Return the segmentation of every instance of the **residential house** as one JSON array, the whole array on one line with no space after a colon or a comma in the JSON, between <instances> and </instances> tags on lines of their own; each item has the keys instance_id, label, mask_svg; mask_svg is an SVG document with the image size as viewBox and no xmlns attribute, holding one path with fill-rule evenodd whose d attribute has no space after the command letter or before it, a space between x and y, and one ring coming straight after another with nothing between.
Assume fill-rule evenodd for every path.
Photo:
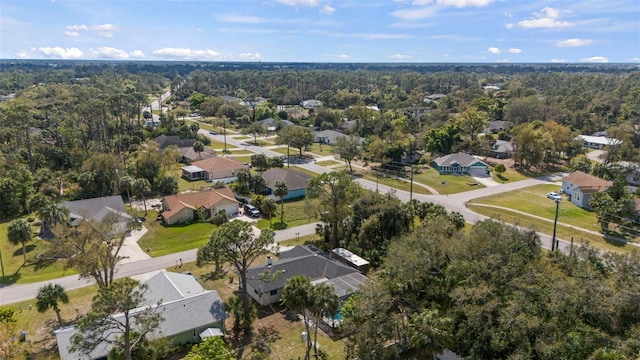
<instances>
[{"instance_id":1,"label":"residential house","mask_svg":"<svg viewBox=\"0 0 640 360\"><path fill-rule=\"evenodd\" d=\"M608 146L617 145L621 143L622 141L618 139L605 137L606 136L596 136L582 135L578 135L576 139L581 140L584 146L589 148L596 149L603 149Z\"/></svg>"},{"instance_id":2,"label":"residential house","mask_svg":"<svg viewBox=\"0 0 640 360\"><path fill-rule=\"evenodd\" d=\"M590 208L589 203L593 194L608 189L612 184L611 182L580 171L575 171L562 179L562 189L563 193L569 196L570 201L576 205L585 208Z\"/></svg>"},{"instance_id":3,"label":"residential house","mask_svg":"<svg viewBox=\"0 0 640 360\"><path fill-rule=\"evenodd\" d=\"M284 200L299 198L305 197L307 184L312 177L305 173L290 169L272 168L262 173L262 178L264 179L269 196L277 200L281 199L275 196L276 186L276 182L283 182L287 185L288 193L284 198Z\"/></svg>"},{"instance_id":4,"label":"residential house","mask_svg":"<svg viewBox=\"0 0 640 360\"><path fill-rule=\"evenodd\" d=\"M489 156L495 158L499 159L503 159L510 158L512 155L514 150L513 145L510 141L496 140L495 144L494 144L489 152Z\"/></svg>"},{"instance_id":5,"label":"residential house","mask_svg":"<svg viewBox=\"0 0 640 360\"><path fill-rule=\"evenodd\" d=\"M349 135L333 130L324 130L320 131L315 131L314 134L315 142L323 144L331 145L335 145L339 137L344 137L349 138ZM358 137L358 141L362 143L364 140L364 138Z\"/></svg>"},{"instance_id":6,"label":"residential house","mask_svg":"<svg viewBox=\"0 0 640 360\"><path fill-rule=\"evenodd\" d=\"M213 188L198 192L178 194L165 197L161 201L162 208L161 215L164 222L168 225L193 221L196 217L199 209L205 209L205 217L209 218L223 209L228 216L235 216L238 212L239 203L236 199L232 191L227 187L222 188Z\"/></svg>"},{"instance_id":7,"label":"residential house","mask_svg":"<svg viewBox=\"0 0 640 360\"><path fill-rule=\"evenodd\" d=\"M455 153L440 157L434 160L433 163L434 168L441 174L466 175L477 176L481 177L488 176L489 172L489 165L471 155L464 153Z\"/></svg>"},{"instance_id":8,"label":"residential house","mask_svg":"<svg viewBox=\"0 0 640 360\"><path fill-rule=\"evenodd\" d=\"M301 106L305 109L313 109L318 108L323 106L323 102L319 100L313 99L308 99L310 100L306 100L302 101Z\"/></svg>"},{"instance_id":9,"label":"residential house","mask_svg":"<svg viewBox=\"0 0 640 360\"><path fill-rule=\"evenodd\" d=\"M287 251L281 253L278 261L273 261L268 257L265 265L249 269L247 273L247 286L248 294L258 303L262 306L280 302L284 285L289 278L298 275L304 275L311 279L312 284L327 283L333 287L337 296L341 299L346 299L368 280L366 276L362 275L358 270L332 259L324 252L312 246L297 246ZM279 275L270 281L263 281L264 277L259 276L266 270Z\"/></svg>"},{"instance_id":10,"label":"residential house","mask_svg":"<svg viewBox=\"0 0 640 360\"><path fill-rule=\"evenodd\" d=\"M193 150L193 145L197 139L193 138L182 139L178 136L174 135L173 136L161 135L153 139L153 141L157 142L160 150L163 150L170 146L175 145L181 153L183 162L188 163L199 160L207 159L216 156L215 150L205 148L203 152L198 153Z\"/></svg>"},{"instance_id":11,"label":"residential house","mask_svg":"<svg viewBox=\"0 0 640 360\"><path fill-rule=\"evenodd\" d=\"M248 167L248 166L232 158L222 157L215 157L210 158L193 162L188 166L182 167L182 177L188 180L197 180L202 179L214 182L221 181L225 183L229 183L237 180L237 176L240 171Z\"/></svg>"},{"instance_id":12,"label":"residential house","mask_svg":"<svg viewBox=\"0 0 640 360\"><path fill-rule=\"evenodd\" d=\"M87 219L99 222L109 216L116 220L115 231L127 231L129 222L133 221L133 217L128 214L121 196L108 196L103 197L71 201L57 204L58 208L65 208L69 210L69 221L72 226L77 226L83 221Z\"/></svg>"},{"instance_id":13,"label":"residential house","mask_svg":"<svg viewBox=\"0 0 640 360\"><path fill-rule=\"evenodd\" d=\"M207 334L207 328L212 333L218 333L214 329L224 330L224 322L228 316L224 308L224 304L216 291L205 290L192 275L162 271L144 282L148 287L144 297L144 305L130 312L130 316L149 307L156 308L160 312L164 319L155 331L149 336L150 340L166 337L171 345L180 345L201 342L201 333ZM61 360L99 359L106 358L113 345L103 342L87 356L70 351L71 339L78 332L74 326L69 326L54 331L57 341L58 349ZM124 321L124 315L120 313L111 316L120 321ZM109 338L114 339L119 333L114 331ZM132 326L135 330L135 318Z\"/></svg>"},{"instance_id":14,"label":"residential house","mask_svg":"<svg viewBox=\"0 0 640 360\"><path fill-rule=\"evenodd\" d=\"M500 132L500 131L507 130L511 127L511 123L507 121L490 121L487 127L484 132L488 134L489 133L496 134Z\"/></svg>"},{"instance_id":15,"label":"residential house","mask_svg":"<svg viewBox=\"0 0 640 360\"><path fill-rule=\"evenodd\" d=\"M278 131L282 128L293 124L293 122L287 120L283 120L271 118L267 118L262 120L258 121L258 125L259 124L268 132L274 132Z\"/></svg>"},{"instance_id":16,"label":"residential house","mask_svg":"<svg viewBox=\"0 0 640 360\"><path fill-rule=\"evenodd\" d=\"M424 96L423 102L427 102L429 103L437 101L447 96L445 94L437 93L436 94L432 94L425 97Z\"/></svg>"}]
</instances>

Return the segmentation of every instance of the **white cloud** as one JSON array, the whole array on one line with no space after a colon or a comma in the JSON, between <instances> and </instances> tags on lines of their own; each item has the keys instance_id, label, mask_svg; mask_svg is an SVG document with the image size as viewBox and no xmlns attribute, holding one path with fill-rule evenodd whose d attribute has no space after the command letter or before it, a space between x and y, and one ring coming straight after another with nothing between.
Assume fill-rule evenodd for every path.
<instances>
[{"instance_id":1,"label":"white cloud","mask_svg":"<svg viewBox=\"0 0 640 360\"><path fill-rule=\"evenodd\" d=\"M131 52L130 53L129 55L134 58L144 58L145 56L144 52L140 50L135 50Z\"/></svg>"},{"instance_id":2,"label":"white cloud","mask_svg":"<svg viewBox=\"0 0 640 360\"><path fill-rule=\"evenodd\" d=\"M320 12L325 14L329 14L329 15L334 13L335 12L335 8L329 5L325 5L320 11Z\"/></svg>"},{"instance_id":3,"label":"white cloud","mask_svg":"<svg viewBox=\"0 0 640 360\"><path fill-rule=\"evenodd\" d=\"M64 32L65 36L70 37L78 37L79 35L79 33L74 31L66 31Z\"/></svg>"},{"instance_id":4,"label":"white cloud","mask_svg":"<svg viewBox=\"0 0 640 360\"><path fill-rule=\"evenodd\" d=\"M559 47L583 47L591 45L592 41L591 39L583 39L571 38L573 39L562 40L564 41L560 41L554 46Z\"/></svg>"},{"instance_id":5,"label":"white cloud","mask_svg":"<svg viewBox=\"0 0 640 360\"><path fill-rule=\"evenodd\" d=\"M397 23L393 23L389 26L392 28L416 28L414 29L421 28L425 28L432 27L436 25L435 23L424 23L404 22L395 22Z\"/></svg>"},{"instance_id":6,"label":"white cloud","mask_svg":"<svg viewBox=\"0 0 640 360\"><path fill-rule=\"evenodd\" d=\"M505 27L508 29L512 29L514 26L514 24L512 23L509 23L505 24Z\"/></svg>"},{"instance_id":7,"label":"white cloud","mask_svg":"<svg viewBox=\"0 0 640 360\"><path fill-rule=\"evenodd\" d=\"M199 27L194 30L198 33L202 33L205 31L201 28Z\"/></svg>"},{"instance_id":8,"label":"white cloud","mask_svg":"<svg viewBox=\"0 0 640 360\"><path fill-rule=\"evenodd\" d=\"M216 51L210 49L202 50L197 50L185 48L165 48L161 49L153 50L153 54L165 58L177 59L194 60L212 60L221 59L222 57L220 53Z\"/></svg>"},{"instance_id":9,"label":"white cloud","mask_svg":"<svg viewBox=\"0 0 640 360\"><path fill-rule=\"evenodd\" d=\"M495 0L437 0L438 5L447 6L454 6L458 8L469 7L483 7L490 4Z\"/></svg>"},{"instance_id":10,"label":"white cloud","mask_svg":"<svg viewBox=\"0 0 640 360\"><path fill-rule=\"evenodd\" d=\"M46 57L52 58L67 59L75 59L80 58L85 54L79 49L74 47L70 48L54 47L41 47L39 48L32 48L32 50L37 52L41 54Z\"/></svg>"},{"instance_id":11,"label":"white cloud","mask_svg":"<svg viewBox=\"0 0 640 360\"><path fill-rule=\"evenodd\" d=\"M27 57L27 53L24 51L19 51L20 52L17 52L13 55L17 58L21 58L22 59Z\"/></svg>"},{"instance_id":12,"label":"white cloud","mask_svg":"<svg viewBox=\"0 0 640 360\"><path fill-rule=\"evenodd\" d=\"M238 58L242 60L260 60L262 59L262 55L258 53L241 53L243 54L238 54Z\"/></svg>"},{"instance_id":13,"label":"white cloud","mask_svg":"<svg viewBox=\"0 0 640 360\"><path fill-rule=\"evenodd\" d=\"M544 7L539 13L534 14L535 18L518 22L518 26L525 29L546 28L561 28L570 27L574 25L567 21L559 21L560 11L557 9L548 7Z\"/></svg>"},{"instance_id":14,"label":"white cloud","mask_svg":"<svg viewBox=\"0 0 640 360\"><path fill-rule=\"evenodd\" d=\"M432 16L436 14L437 7L433 6L429 7L425 7L417 9L415 8L410 8L402 9L391 12L391 15L397 18L404 20L416 20Z\"/></svg>"},{"instance_id":15,"label":"white cloud","mask_svg":"<svg viewBox=\"0 0 640 360\"><path fill-rule=\"evenodd\" d=\"M508 49L508 51L509 53L518 54L522 52L522 50L518 48L512 48Z\"/></svg>"},{"instance_id":16,"label":"white cloud","mask_svg":"<svg viewBox=\"0 0 640 360\"><path fill-rule=\"evenodd\" d=\"M112 38L113 36L114 35L110 32L100 32L98 33L99 37L106 38Z\"/></svg>"},{"instance_id":17,"label":"white cloud","mask_svg":"<svg viewBox=\"0 0 640 360\"><path fill-rule=\"evenodd\" d=\"M91 26L91 30L100 32L101 31L114 31L119 29L115 26L111 24L102 24L100 25Z\"/></svg>"},{"instance_id":18,"label":"white cloud","mask_svg":"<svg viewBox=\"0 0 640 360\"><path fill-rule=\"evenodd\" d=\"M564 63L568 61L565 59L559 59L555 58L550 60L551 63Z\"/></svg>"},{"instance_id":19,"label":"white cloud","mask_svg":"<svg viewBox=\"0 0 640 360\"><path fill-rule=\"evenodd\" d=\"M501 52L499 48L493 47L489 47L488 50L490 53L495 54L499 54Z\"/></svg>"},{"instance_id":20,"label":"white cloud","mask_svg":"<svg viewBox=\"0 0 640 360\"><path fill-rule=\"evenodd\" d=\"M70 25L66 27L67 30L76 31L87 31L88 29L88 27L87 26L83 24L84 25Z\"/></svg>"},{"instance_id":21,"label":"white cloud","mask_svg":"<svg viewBox=\"0 0 640 360\"><path fill-rule=\"evenodd\" d=\"M433 0L415 0L411 4L421 6L431 4L435 1Z\"/></svg>"},{"instance_id":22,"label":"white cloud","mask_svg":"<svg viewBox=\"0 0 640 360\"><path fill-rule=\"evenodd\" d=\"M275 0L278 2L288 6L296 7L301 6L316 7L319 5L317 0Z\"/></svg>"},{"instance_id":23,"label":"white cloud","mask_svg":"<svg viewBox=\"0 0 640 360\"><path fill-rule=\"evenodd\" d=\"M604 63L608 63L609 61L606 57L600 56L593 56L595 57L584 58L579 61L584 62Z\"/></svg>"},{"instance_id":24,"label":"white cloud","mask_svg":"<svg viewBox=\"0 0 640 360\"><path fill-rule=\"evenodd\" d=\"M355 37L359 37L366 40L378 40L399 39L406 39L415 37L413 35L405 34L401 34L379 33L374 33L372 34L356 34Z\"/></svg>"},{"instance_id":25,"label":"white cloud","mask_svg":"<svg viewBox=\"0 0 640 360\"><path fill-rule=\"evenodd\" d=\"M338 58L346 60L346 59L350 59L352 57L350 56L345 54L341 54L337 56L339 57Z\"/></svg>"},{"instance_id":26,"label":"white cloud","mask_svg":"<svg viewBox=\"0 0 640 360\"><path fill-rule=\"evenodd\" d=\"M234 14L223 14L219 16L216 19L222 22L236 23L253 24L263 23L267 21L262 18L255 16L244 15Z\"/></svg>"},{"instance_id":27,"label":"white cloud","mask_svg":"<svg viewBox=\"0 0 640 360\"><path fill-rule=\"evenodd\" d=\"M640 57L631 57L633 58L629 58L628 61L633 61L638 62L640 61Z\"/></svg>"},{"instance_id":28,"label":"white cloud","mask_svg":"<svg viewBox=\"0 0 640 360\"><path fill-rule=\"evenodd\" d=\"M93 48L89 49L89 54L93 57L105 59L125 60L129 58L129 54L125 51L118 49L110 47L98 47L100 48L93 49Z\"/></svg>"},{"instance_id":29,"label":"white cloud","mask_svg":"<svg viewBox=\"0 0 640 360\"><path fill-rule=\"evenodd\" d=\"M391 55L388 57L394 59L398 60L402 60L411 58L411 56L397 53L392 55Z\"/></svg>"}]
</instances>

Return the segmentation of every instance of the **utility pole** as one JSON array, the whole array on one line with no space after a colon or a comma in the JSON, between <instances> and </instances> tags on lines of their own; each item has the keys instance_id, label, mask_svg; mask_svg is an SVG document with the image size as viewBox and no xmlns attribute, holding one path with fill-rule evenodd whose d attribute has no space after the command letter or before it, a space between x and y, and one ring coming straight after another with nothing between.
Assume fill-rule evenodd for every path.
<instances>
[{"instance_id":1,"label":"utility pole","mask_svg":"<svg viewBox=\"0 0 640 360\"><path fill-rule=\"evenodd\" d=\"M223 116L223 128L224 142L224 146L223 155L225 155L227 154L227 150L226 133L226 118L227 117Z\"/></svg>"},{"instance_id":2,"label":"utility pole","mask_svg":"<svg viewBox=\"0 0 640 360\"><path fill-rule=\"evenodd\" d=\"M1 250L0 252L0 266L2 273L2 279L4 282L5 278L5 273L3 263Z\"/></svg>"},{"instance_id":3,"label":"utility pole","mask_svg":"<svg viewBox=\"0 0 640 360\"><path fill-rule=\"evenodd\" d=\"M558 216L559 207L560 199L555 199L556 207L555 217L554 224L552 240L551 249L552 251L557 250L558 250L558 245L556 238L556 232Z\"/></svg>"},{"instance_id":4,"label":"utility pole","mask_svg":"<svg viewBox=\"0 0 640 360\"><path fill-rule=\"evenodd\" d=\"M410 170L410 202L412 202L413 188L413 165L411 165Z\"/></svg>"}]
</instances>

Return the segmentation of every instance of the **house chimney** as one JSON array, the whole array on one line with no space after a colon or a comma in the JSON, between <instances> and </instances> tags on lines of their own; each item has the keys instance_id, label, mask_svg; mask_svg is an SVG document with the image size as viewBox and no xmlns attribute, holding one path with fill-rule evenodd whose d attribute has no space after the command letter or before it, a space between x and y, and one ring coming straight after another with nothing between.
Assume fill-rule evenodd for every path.
<instances>
[{"instance_id":1,"label":"house chimney","mask_svg":"<svg viewBox=\"0 0 640 360\"><path fill-rule=\"evenodd\" d=\"M267 256L266 259L266 265L270 267L272 265L272 261L271 256Z\"/></svg>"}]
</instances>

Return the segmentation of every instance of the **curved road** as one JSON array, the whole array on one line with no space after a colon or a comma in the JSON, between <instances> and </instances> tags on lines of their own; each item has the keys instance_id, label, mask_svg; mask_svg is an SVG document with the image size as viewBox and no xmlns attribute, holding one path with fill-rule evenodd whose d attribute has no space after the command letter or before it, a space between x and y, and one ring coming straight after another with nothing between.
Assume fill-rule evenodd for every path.
<instances>
[{"instance_id":1,"label":"curved road","mask_svg":"<svg viewBox=\"0 0 640 360\"><path fill-rule=\"evenodd\" d=\"M413 194L413 198L423 202L432 202L443 206L450 211L456 211L463 215L466 221L471 224L489 218L469 210L464 204L473 199L494 194L511 191L535 185L556 182L567 174L561 173L552 175L510 183L449 195L431 195ZM77 274L44 282L6 286L0 290L0 305L18 302L35 298L38 290L43 285L54 281L68 290L76 289L93 284L93 281L79 280ZM134 276L173 267L180 258L186 263L195 261L197 249L154 258L121 264L117 269L116 277ZM276 242L301 236L314 234L316 223L312 223L275 232L274 238ZM355 179L361 186L372 191L378 190L383 193L393 190L398 198L405 202L409 201L409 192L395 189L388 186L363 179ZM257 153L262 153L268 156L283 156L280 153L227 137L227 143ZM316 163L296 164L296 165L316 173L324 173L333 171L332 169L316 165ZM551 248L551 236L544 234L538 233L544 248ZM223 135L210 135L206 130L199 130L202 134L218 141L223 141ZM560 240L560 251L567 252L570 245L567 241Z\"/></svg>"}]
</instances>

